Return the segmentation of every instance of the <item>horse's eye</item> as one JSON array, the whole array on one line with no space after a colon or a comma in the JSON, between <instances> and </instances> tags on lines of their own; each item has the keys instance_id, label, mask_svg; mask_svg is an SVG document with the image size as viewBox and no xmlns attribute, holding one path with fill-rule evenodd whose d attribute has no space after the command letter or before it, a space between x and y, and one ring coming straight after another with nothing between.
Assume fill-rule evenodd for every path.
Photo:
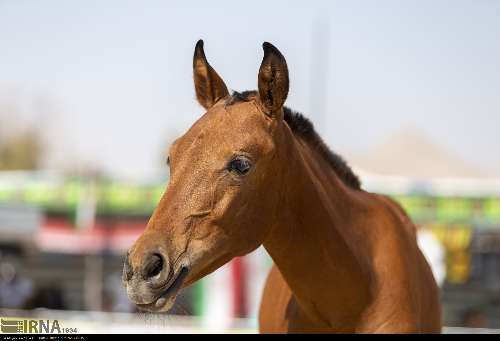
<instances>
[{"instance_id":1,"label":"horse's eye","mask_svg":"<svg viewBox=\"0 0 500 341\"><path fill-rule=\"evenodd\" d=\"M241 175L243 175L247 173L250 169L251 168L251 164L250 160L245 157L241 156L235 158L229 163L228 168L229 170L237 173Z\"/></svg>"}]
</instances>

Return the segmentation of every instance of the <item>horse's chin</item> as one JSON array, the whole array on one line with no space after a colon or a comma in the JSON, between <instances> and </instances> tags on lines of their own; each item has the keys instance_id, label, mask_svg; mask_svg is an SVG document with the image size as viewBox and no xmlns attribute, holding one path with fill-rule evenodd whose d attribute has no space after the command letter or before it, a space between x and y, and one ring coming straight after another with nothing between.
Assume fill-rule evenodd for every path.
<instances>
[{"instance_id":1,"label":"horse's chin","mask_svg":"<svg viewBox=\"0 0 500 341\"><path fill-rule=\"evenodd\" d=\"M177 292L176 294L167 298L163 297L161 297L154 301L153 303L149 304L136 304L137 307L140 311L152 313L165 313L169 311L174 305L177 297Z\"/></svg>"}]
</instances>

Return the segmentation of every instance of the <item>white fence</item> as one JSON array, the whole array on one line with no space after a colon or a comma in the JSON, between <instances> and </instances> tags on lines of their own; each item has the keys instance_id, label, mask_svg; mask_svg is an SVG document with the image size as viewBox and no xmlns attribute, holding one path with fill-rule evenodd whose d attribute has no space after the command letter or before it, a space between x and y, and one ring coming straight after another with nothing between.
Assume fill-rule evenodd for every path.
<instances>
[{"instance_id":1,"label":"white fence","mask_svg":"<svg viewBox=\"0 0 500 341\"><path fill-rule=\"evenodd\" d=\"M169 315L116 313L72 311L38 310L31 311L21 310L0 310L0 318L11 320L15 319L24 320L57 320L61 328L76 329L78 334L130 334L191 333L195 334L204 333L229 333L233 334L250 333L257 333L254 321L247 319L234 319L229 327L219 328L205 324L202 320L197 318ZM469 328L453 327L443 327L443 333L448 334L500 334L500 329Z\"/></svg>"}]
</instances>

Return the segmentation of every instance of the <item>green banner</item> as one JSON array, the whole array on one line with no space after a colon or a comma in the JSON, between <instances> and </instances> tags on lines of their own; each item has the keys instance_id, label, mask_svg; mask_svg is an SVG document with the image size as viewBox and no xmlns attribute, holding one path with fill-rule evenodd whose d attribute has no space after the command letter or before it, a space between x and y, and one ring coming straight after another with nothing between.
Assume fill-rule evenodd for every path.
<instances>
[{"instance_id":1,"label":"green banner","mask_svg":"<svg viewBox=\"0 0 500 341\"><path fill-rule=\"evenodd\" d=\"M433 223L450 224L472 224L476 227L500 228L500 197L480 198L448 197L435 197L419 195L399 195L393 197L407 212L417 224ZM73 216L81 203L88 198L92 180L76 177L67 177L69 178L32 179L22 182L8 181L4 179L0 182L0 203L22 203L39 206L49 214L53 213L66 214ZM166 183L160 183L138 184L105 180L96 180L93 194L95 203L97 215L150 216L166 189Z\"/></svg>"}]
</instances>

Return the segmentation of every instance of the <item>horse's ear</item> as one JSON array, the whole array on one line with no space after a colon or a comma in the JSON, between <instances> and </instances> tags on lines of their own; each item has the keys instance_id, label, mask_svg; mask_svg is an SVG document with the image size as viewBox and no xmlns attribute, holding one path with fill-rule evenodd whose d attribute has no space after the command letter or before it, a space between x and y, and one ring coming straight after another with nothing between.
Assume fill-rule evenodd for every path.
<instances>
[{"instance_id":1,"label":"horse's ear","mask_svg":"<svg viewBox=\"0 0 500 341\"><path fill-rule=\"evenodd\" d=\"M206 109L208 109L214 105L219 99L226 97L229 93L227 87L222 79L212 67L211 67L206 58L203 47L203 40L199 40L196 45L193 60L193 72L196 95L198 102Z\"/></svg>"},{"instance_id":2,"label":"horse's ear","mask_svg":"<svg viewBox=\"0 0 500 341\"><path fill-rule=\"evenodd\" d=\"M266 112L268 114L272 116L280 111L287 97L289 89L289 79L287 65L285 59L278 49L268 42L263 43L264 56L259 70L258 81L259 100Z\"/></svg>"}]
</instances>

